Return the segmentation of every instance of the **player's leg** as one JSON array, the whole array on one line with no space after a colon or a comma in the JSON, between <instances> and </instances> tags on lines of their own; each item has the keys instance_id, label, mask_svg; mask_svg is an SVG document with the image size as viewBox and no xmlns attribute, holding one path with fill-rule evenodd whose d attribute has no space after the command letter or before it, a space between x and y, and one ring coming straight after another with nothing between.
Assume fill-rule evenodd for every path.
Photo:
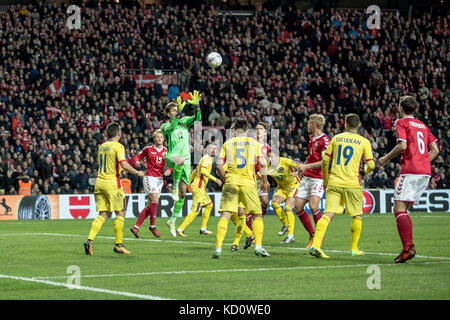
<instances>
[{"instance_id":1,"label":"player's leg","mask_svg":"<svg viewBox=\"0 0 450 320\"><path fill-rule=\"evenodd\" d=\"M216 248L212 258L219 259L222 249L222 245L227 232L227 228L228 222L232 214L238 212L239 202L239 187L235 185L225 183L223 186L222 193L219 210L221 217L218 222L216 234Z\"/></svg>"},{"instance_id":2,"label":"player's leg","mask_svg":"<svg viewBox=\"0 0 450 320\"><path fill-rule=\"evenodd\" d=\"M179 215L183 207L187 190L187 185L188 187L187 181L186 183L184 179L180 181L179 180L179 185L178 189L179 199L175 202L172 214L170 219L168 220L167 225L169 226L170 232L172 236L176 237L175 223L177 218Z\"/></svg>"},{"instance_id":3,"label":"player's leg","mask_svg":"<svg viewBox=\"0 0 450 320\"><path fill-rule=\"evenodd\" d=\"M140 213L137 220L135 224L130 230L136 238L139 238L139 229L142 224L149 215L150 211L149 212L151 202L149 197L151 190L151 181L149 176L144 176L143 181L144 191L147 197L147 203L146 205Z\"/></svg>"},{"instance_id":4,"label":"player's leg","mask_svg":"<svg viewBox=\"0 0 450 320\"><path fill-rule=\"evenodd\" d=\"M179 199L179 184L182 174L185 161L184 157L183 157L179 155L175 155L172 157L173 165L173 192L172 196L174 201L180 200Z\"/></svg>"},{"instance_id":5,"label":"player's leg","mask_svg":"<svg viewBox=\"0 0 450 320\"><path fill-rule=\"evenodd\" d=\"M266 215L268 207L269 201L269 197L268 193L265 193L260 195L260 199L262 212L262 217L264 217Z\"/></svg>"},{"instance_id":6,"label":"player's leg","mask_svg":"<svg viewBox=\"0 0 450 320\"><path fill-rule=\"evenodd\" d=\"M282 194L282 192L278 189L277 189L272 199L272 209L273 207L275 213L281 222L282 224L282 228L280 232L277 235L282 236L287 232L288 228L288 221L285 213L281 207L280 208L280 204L284 202L285 198Z\"/></svg>"},{"instance_id":7,"label":"player's leg","mask_svg":"<svg viewBox=\"0 0 450 320\"><path fill-rule=\"evenodd\" d=\"M125 215L125 194L122 188L118 190L114 190L110 192L110 196L111 210L115 212L115 217L113 227L115 235L115 243L114 252L128 254L132 253L130 251L126 250L123 244L123 235Z\"/></svg>"},{"instance_id":8,"label":"player's leg","mask_svg":"<svg viewBox=\"0 0 450 320\"><path fill-rule=\"evenodd\" d=\"M313 226L312 225L311 219L309 215L304 209L304 207L307 202L305 199L298 197L295 198L294 210L299 219L309 235L309 242L307 246L305 247L308 249L311 247L314 234L315 231Z\"/></svg>"},{"instance_id":9,"label":"player's leg","mask_svg":"<svg viewBox=\"0 0 450 320\"><path fill-rule=\"evenodd\" d=\"M321 179L311 179L309 185L310 191L309 206L316 226L318 224L317 223L320 219L322 214L321 213L319 209L319 205L324 193L323 180Z\"/></svg>"},{"instance_id":10,"label":"player's leg","mask_svg":"<svg viewBox=\"0 0 450 320\"><path fill-rule=\"evenodd\" d=\"M156 222L157 209L159 201L159 198L160 192L156 193L150 193L149 196L149 201L150 205L149 205L148 209L150 220L150 224L149 229L155 237L160 237L160 234L157 229L156 226L155 222Z\"/></svg>"},{"instance_id":11,"label":"player's leg","mask_svg":"<svg viewBox=\"0 0 450 320\"><path fill-rule=\"evenodd\" d=\"M88 237L84 244L85 252L88 255L93 255L93 240L100 230L104 222L106 221L108 213L110 210L110 205L107 193L103 190L99 188L95 188L94 193L95 201L96 205L96 209L100 214L93 220Z\"/></svg>"},{"instance_id":12,"label":"player's leg","mask_svg":"<svg viewBox=\"0 0 450 320\"><path fill-rule=\"evenodd\" d=\"M123 244L123 233L124 227L125 211L115 211L116 218L115 216L113 227L115 235L115 243L114 252L119 253L128 254L132 253L126 249L125 248Z\"/></svg>"},{"instance_id":13,"label":"player's leg","mask_svg":"<svg viewBox=\"0 0 450 320\"><path fill-rule=\"evenodd\" d=\"M362 218L363 210L362 212L364 198L362 192L361 188L349 188L344 191L345 200L346 214L347 215L352 217L351 228L351 256L357 256L362 255L365 253L358 249L358 245L362 228Z\"/></svg>"},{"instance_id":14,"label":"player's leg","mask_svg":"<svg viewBox=\"0 0 450 320\"><path fill-rule=\"evenodd\" d=\"M319 198L318 196L312 195L309 200L309 205L312 215L315 225L317 225L317 223L320 219L322 215L320 210L319 207L321 197Z\"/></svg>"},{"instance_id":15,"label":"player's leg","mask_svg":"<svg viewBox=\"0 0 450 320\"><path fill-rule=\"evenodd\" d=\"M285 204L285 210L288 222L288 234L286 238L281 242L283 243L291 243L295 242L294 235L295 217L293 212L293 208L295 200L295 199L292 194L292 196L286 199Z\"/></svg>"},{"instance_id":16,"label":"player's leg","mask_svg":"<svg viewBox=\"0 0 450 320\"><path fill-rule=\"evenodd\" d=\"M177 229L177 234L180 236L185 237L184 231L192 222L198 215L200 212L202 207L201 204L201 190L195 187L191 187L192 197L193 195L193 201L192 203L190 212L186 217L182 223Z\"/></svg>"},{"instance_id":17,"label":"player's leg","mask_svg":"<svg viewBox=\"0 0 450 320\"><path fill-rule=\"evenodd\" d=\"M227 228L229 220L232 214L231 212L223 211L225 212L221 212L221 216L218 223L217 227L216 236L216 246L215 251L212 256L213 260L219 258L221 253L222 249L223 242L227 232Z\"/></svg>"},{"instance_id":18,"label":"player's leg","mask_svg":"<svg viewBox=\"0 0 450 320\"><path fill-rule=\"evenodd\" d=\"M264 222L263 222L261 206L260 200L258 194L257 189L253 187L240 187L239 194L239 200L241 201L247 212L253 215L253 233L255 240L255 254L259 256L266 257L271 255L262 247L264 227Z\"/></svg>"},{"instance_id":19,"label":"player's leg","mask_svg":"<svg viewBox=\"0 0 450 320\"><path fill-rule=\"evenodd\" d=\"M204 210L202 216L202 220L201 224L200 233L202 235L209 235L213 233L207 229L207 223L209 219L211 212L213 208L213 204L210 198L206 192L207 191L203 191L202 194L202 198L201 203L204 208Z\"/></svg>"},{"instance_id":20,"label":"player's leg","mask_svg":"<svg viewBox=\"0 0 450 320\"><path fill-rule=\"evenodd\" d=\"M410 216L408 210L413 203L418 200L426 189L429 183L429 177L421 175L406 175L408 176L401 175L395 187L394 200L394 213L398 232L403 246L402 251L394 260L395 263L403 263L415 256L416 252L413 241L413 224Z\"/></svg>"},{"instance_id":21,"label":"player's leg","mask_svg":"<svg viewBox=\"0 0 450 320\"><path fill-rule=\"evenodd\" d=\"M323 253L321 249L322 243L328 226L332 219L336 213L342 213L343 203L343 192L342 188L334 187L328 187L326 194L326 206L323 214L321 218L317 223L312 245L310 249L310 254L317 257L328 258L328 256Z\"/></svg>"}]
</instances>

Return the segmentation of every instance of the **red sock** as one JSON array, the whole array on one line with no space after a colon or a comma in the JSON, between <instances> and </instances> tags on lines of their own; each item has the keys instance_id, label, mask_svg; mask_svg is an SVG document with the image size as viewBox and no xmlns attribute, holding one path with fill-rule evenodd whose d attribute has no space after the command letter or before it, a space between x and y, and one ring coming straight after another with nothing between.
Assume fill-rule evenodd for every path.
<instances>
[{"instance_id":1,"label":"red sock","mask_svg":"<svg viewBox=\"0 0 450 320\"><path fill-rule=\"evenodd\" d=\"M141 212L135 225L138 227L140 227L147 217L149 213L149 212L147 207L145 207Z\"/></svg>"},{"instance_id":2,"label":"red sock","mask_svg":"<svg viewBox=\"0 0 450 320\"><path fill-rule=\"evenodd\" d=\"M311 220L308 214L305 210L303 210L301 211L296 213L300 220L303 225L309 234L311 236L315 231L312 225Z\"/></svg>"},{"instance_id":3,"label":"red sock","mask_svg":"<svg viewBox=\"0 0 450 320\"><path fill-rule=\"evenodd\" d=\"M155 220L157 213L157 209L158 203L152 202L150 205L149 211L150 219L150 226L155 226Z\"/></svg>"},{"instance_id":4,"label":"red sock","mask_svg":"<svg viewBox=\"0 0 450 320\"><path fill-rule=\"evenodd\" d=\"M322 214L320 210L318 209L314 212L313 213L313 217L315 224L316 226L317 224L317 223L320 219L322 216Z\"/></svg>"},{"instance_id":5,"label":"red sock","mask_svg":"<svg viewBox=\"0 0 450 320\"><path fill-rule=\"evenodd\" d=\"M407 251L413 244L413 228L412 221L407 211L400 211L395 213L397 228L403 247L403 251Z\"/></svg>"},{"instance_id":6,"label":"red sock","mask_svg":"<svg viewBox=\"0 0 450 320\"><path fill-rule=\"evenodd\" d=\"M246 214L246 223L249 229L252 230L253 230L252 227L252 215L250 214Z\"/></svg>"},{"instance_id":7,"label":"red sock","mask_svg":"<svg viewBox=\"0 0 450 320\"><path fill-rule=\"evenodd\" d=\"M264 217L266 215L267 211L267 207L262 207L262 216Z\"/></svg>"}]
</instances>

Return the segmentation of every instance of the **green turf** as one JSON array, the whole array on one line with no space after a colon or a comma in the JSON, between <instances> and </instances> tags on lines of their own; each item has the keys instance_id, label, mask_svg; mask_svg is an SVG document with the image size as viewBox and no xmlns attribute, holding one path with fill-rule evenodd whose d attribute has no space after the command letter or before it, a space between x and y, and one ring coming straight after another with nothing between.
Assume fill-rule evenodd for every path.
<instances>
[{"instance_id":1,"label":"green turf","mask_svg":"<svg viewBox=\"0 0 450 320\"><path fill-rule=\"evenodd\" d=\"M221 259L210 259L215 247L215 234L218 218L212 216L208 225L213 235L202 237L199 233L201 218L197 217L185 232L188 238L171 238L164 219L158 218L157 224L162 236L158 240L147 230L148 220L140 230L145 239L135 239L129 230L136 219L125 219L124 243L132 255L120 255L113 253L114 234L112 219L106 221L94 242L94 256L86 256L83 248L92 220L16 221L0 221L0 254L2 263L0 274L0 299L138 299L138 296L127 296L126 293L171 299L235 300L248 299L284 300L303 299L450 299L450 213L413 213L414 234L417 256L406 264L396 265L393 260L400 251L401 246L393 215L376 214L364 216L360 247L367 255L352 258L349 252L351 218L338 215L329 226L323 248L331 258L327 260L314 258L304 249L308 239L306 231L296 218L295 243L286 245L279 242L284 238L277 235L282 225L274 215L265 216L264 246L271 256L264 258L255 256L253 247L243 251L244 235L238 252L231 252L230 248L234 235L234 226L230 221ZM1 277L12 276L45 280L54 283L66 283L68 277L67 268L72 265L80 267L82 287L111 290L118 294L71 289L46 283L38 283ZM372 273L367 272L369 265L379 265L381 289L368 289L367 282ZM183 220L178 219L177 226Z\"/></svg>"}]
</instances>

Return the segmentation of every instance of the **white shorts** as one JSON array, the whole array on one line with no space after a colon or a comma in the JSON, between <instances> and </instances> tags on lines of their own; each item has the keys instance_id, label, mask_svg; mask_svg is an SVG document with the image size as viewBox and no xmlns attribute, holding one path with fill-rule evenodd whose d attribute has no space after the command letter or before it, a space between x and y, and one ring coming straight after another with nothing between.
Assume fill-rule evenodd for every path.
<instances>
[{"instance_id":1,"label":"white shorts","mask_svg":"<svg viewBox=\"0 0 450 320\"><path fill-rule=\"evenodd\" d=\"M159 195L161 192L163 185L164 182L162 177L161 177L144 176L143 183L144 187L144 191L146 195L152 194L156 194L155 193Z\"/></svg>"},{"instance_id":2,"label":"white shorts","mask_svg":"<svg viewBox=\"0 0 450 320\"><path fill-rule=\"evenodd\" d=\"M323 195L324 191L323 183L323 179L320 179L308 177L303 177L300 182L300 185L297 192L295 197L298 198L305 199L303 200L309 201L310 197L312 196L316 196L320 198L321 199Z\"/></svg>"},{"instance_id":3,"label":"white shorts","mask_svg":"<svg viewBox=\"0 0 450 320\"><path fill-rule=\"evenodd\" d=\"M430 176L426 175L400 175L395 188L394 201L408 202L417 204L421 196L426 189L430 180Z\"/></svg>"},{"instance_id":4,"label":"white shorts","mask_svg":"<svg viewBox=\"0 0 450 320\"><path fill-rule=\"evenodd\" d=\"M261 189L261 186L262 180L258 178L257 181L258 196L267 196L270 194L266 191L267 192L263 192Z\"/></svg>"}]
</instances>

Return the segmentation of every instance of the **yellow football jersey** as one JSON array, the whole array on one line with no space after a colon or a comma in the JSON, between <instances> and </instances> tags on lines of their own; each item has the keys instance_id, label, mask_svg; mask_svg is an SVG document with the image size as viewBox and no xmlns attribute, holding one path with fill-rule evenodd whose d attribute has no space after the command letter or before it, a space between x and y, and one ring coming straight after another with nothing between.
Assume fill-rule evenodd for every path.
<instances>
[{"instance_id":1,"label":"yellow football jersey","mask_svg":"<svg viewBox=\"0 0 450 320\"><path fill-rule=\"evenodd\" d=\"M197 187L198 188L204 190L209 180L209 178L204 174L202 174L202 168L206 169L207 173L210 173L212 168L212 159L207 153L206 155L202 157L199 163L196 168L191 175L190 184Z\"/></svg>"},{"instance_id":2,"label":"yellow football jersey","mask_svg":"<svg viewBox=\"0 0 450 320\"><path fill-rule=\"evenodd\" d=\"M369 140L356 133L344 132L333 137L325 153L325 164L331 160L330 172L328 175L328 166L323 167L324 184L330 186L353 188L361 187L359 176L360 165L363 155L366 161L373 160L372 148Z\"/></svg>"},{"instance_id":3,"label":"yellow football jersey","mask_svg":"<svg viewBox=\"0 0 450 320\"><path fill-rule=\"evenodd\" d=\"M100 145L98 149L98 173L96 181L96 188L100 187L104 189L114 189L121 188L120 177L120 173L121 169L120 162L126 161L125 154L125 150L123 145L118 142L109 140Z\"/></svg>"},{"instance_id":4,"label":"yellow football jersey","mask_svg":"<svg viewBox=\"0 0 450 320\"><path fill-rule=\"evenodd\" d=\"M297 167L297 162L288 158L280 157L278 166L272 166L272 163L268 168L268 173L276 182L279 188L286 188L298 182L298 178L293 176L292 177L293 168Z\"/></svg>"},{"instance_id":5,"label":"yellow football jersey","mask_svg":"<svg viewBox=\"0 0 450 320\"><path fill-rule=\"evenodd\" d=\"M261 146L255 139L245 136L238 136L227 140L223 145L219 157L219 162L221 162L225 165L227 165L226 180L226 184L233 184L241 186L256 186L255 165L258 157L262 157Z\"/></svg>"}]
</instances>

